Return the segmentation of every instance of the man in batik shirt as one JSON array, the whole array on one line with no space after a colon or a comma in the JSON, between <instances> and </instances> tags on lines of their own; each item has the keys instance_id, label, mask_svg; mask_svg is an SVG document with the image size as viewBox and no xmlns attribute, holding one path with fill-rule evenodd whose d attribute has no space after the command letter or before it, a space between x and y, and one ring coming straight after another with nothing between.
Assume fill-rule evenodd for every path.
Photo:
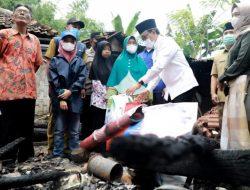
<instances>
[{"instance_id":1,"label":"man in batik shirt","mask_svg":"<svg viewBox=\"0 0 250 190\"><path fill-rule=\"evenodd\" d=\"M22 162L26 160L30 157L34 156L34 150L32 141L35 109L35 101L37 96L36 87L36 80L35 73L43 61L40 43L37 37L32 34L28 33L27 28L28 25L31 21L31 9L25 5L17 5L14 10L13 17L12 19L14 24L12 28L0 30L0 147L20 137L24 137L25 139L18 147L18 148L12 151L7 157Z\"/></svg>"}]
</instances>

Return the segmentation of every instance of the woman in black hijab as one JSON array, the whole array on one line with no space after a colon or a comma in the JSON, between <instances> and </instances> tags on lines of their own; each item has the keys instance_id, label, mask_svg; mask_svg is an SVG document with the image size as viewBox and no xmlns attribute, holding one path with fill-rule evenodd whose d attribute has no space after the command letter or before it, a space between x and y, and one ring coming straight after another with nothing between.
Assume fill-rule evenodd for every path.
<instances>
[{"instance_id":1,"label":"woman in black hijab","mask_svg":"<svg viewBox=\"0 0 250 190\"><path fill-rule=\"evenodd\" d=\"M105 41L102 41L97 44L97 48L95 56L90 70L90 76L89 76L91 80L99 80L102 84L106 86L106 84L113 66L114 61L111 55L111 46L109 42Z\"/></svg>"},{"instance_id":2,"label":"woman in black hijab","mask_svg":"<svg viewBox=\"0 0 250 190\"><path fill-rule=\"evenodd\" d=\"M107 105L107 101L106 96L107 98L106 84L107 82L113 66L114 61L112 57L111 56L111 46L109 42L105 41L102 41L97 44L97 48L96 52L90 71L89 77L92 81L92 89L93 91L91 95L91 106L93 119L92 124L92 131L93 131L100 128L104 125L106 109ZM106 148L102 146L103 147L100 147L99 151L103 152Z\"/></svg>"}]
</instances>

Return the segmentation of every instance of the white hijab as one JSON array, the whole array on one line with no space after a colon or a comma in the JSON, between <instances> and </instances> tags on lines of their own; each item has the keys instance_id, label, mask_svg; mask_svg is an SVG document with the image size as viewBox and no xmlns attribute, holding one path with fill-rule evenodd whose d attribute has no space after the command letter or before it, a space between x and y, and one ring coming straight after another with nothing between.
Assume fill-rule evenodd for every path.
<instances>
[{"instance_id":1,"label":"white hijab","mask_svg":"<svg viewBox=\"0 0 250 190\"><path fill-rule=\"evenodd\" d=\"M233 19L236 19L234 18L232 19L232 23L234 23L234 27L236 36L237 38L243 34L250 31L250 4L249 2L246 2L242 3L237 3L233 5L232 11L233 13L234 8L238 8L240 15L236 18L238 18L236 22L233 22Z\"/></svg>"}]
</instances>

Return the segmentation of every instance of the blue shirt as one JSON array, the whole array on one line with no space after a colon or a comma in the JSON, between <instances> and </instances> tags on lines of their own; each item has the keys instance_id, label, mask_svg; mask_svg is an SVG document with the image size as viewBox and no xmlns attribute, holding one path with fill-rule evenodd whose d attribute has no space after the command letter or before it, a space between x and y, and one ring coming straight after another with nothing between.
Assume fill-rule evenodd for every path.
<instances>
[{"instance_id":1,"label":"blue shirt","mask_svg":"<svg viewBox=\"0 0 250 190\"><path fill-rule=\"evenodd\" d=\"M143 59L146 64L147 68L150 69L153 65L152 55L154 50L152 49L149 51L148 52L145 48L145 50L138 55ZM162 92L162 91L165 87L165 85L161 79L160 81L156 87L155 88L153 92Z\"/></svg>"}]
</instances>

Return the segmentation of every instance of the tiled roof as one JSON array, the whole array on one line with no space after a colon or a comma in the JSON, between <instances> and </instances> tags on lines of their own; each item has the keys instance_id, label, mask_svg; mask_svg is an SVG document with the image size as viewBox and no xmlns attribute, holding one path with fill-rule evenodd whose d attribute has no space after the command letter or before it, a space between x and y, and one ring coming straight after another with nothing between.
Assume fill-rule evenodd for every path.
<instances>
[{"instance_id":1,"label":"tiled roof","mask_svg":"<svg viewBox=\"0 0 250 190\"><path fill-rule=\"evenodd\" d=\"M33 34L37 36L37 37L44 38L51 38L57 35L58 33L57 31L50 27L49 26L38 23L36 20L32 20L32 21L28 27L28 31ZM5 9L0 8L0 29L11 28L12 26L12 12Z\"/></svg>"}]
</instances>

